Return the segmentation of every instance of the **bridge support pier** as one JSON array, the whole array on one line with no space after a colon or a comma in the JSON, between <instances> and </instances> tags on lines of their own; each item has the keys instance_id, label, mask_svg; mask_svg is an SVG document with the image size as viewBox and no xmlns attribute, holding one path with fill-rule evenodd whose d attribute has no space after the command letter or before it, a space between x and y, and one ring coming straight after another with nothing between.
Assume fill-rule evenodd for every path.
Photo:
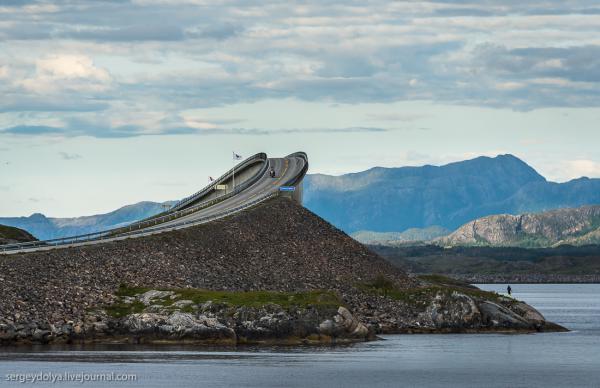
<instances>
[{"instance_id":1,"label":"bridge support pier","mask_svg":"<svg viewBox=\"0 0 600 388\"><path fill-rule=\"evenodd\" d=\"M302 181L296 186L296 190L295 190L292 195L292 199L299 203L301 205L302 205L303 195L303 183Z\"/></svg>"}]
</instances>

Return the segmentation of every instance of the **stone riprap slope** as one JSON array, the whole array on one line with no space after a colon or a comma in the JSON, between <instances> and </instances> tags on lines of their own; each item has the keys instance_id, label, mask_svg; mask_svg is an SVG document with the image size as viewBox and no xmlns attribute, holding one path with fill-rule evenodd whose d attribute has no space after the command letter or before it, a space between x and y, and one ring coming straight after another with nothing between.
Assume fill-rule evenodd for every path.
<instances>
[{"instance_id":1,"label":"stone riprap slope","mask_svg":"<svg viewBox=\"0 0 600 388\"><path fill-rule=\"evenodd\" d=\"M596 244L600 243L600 206L585 206L580 208L566 209L561 209L540 213L517 215L496 215L474 220L464 225L451 234L436 240L439 244L452 246L461 245L535 247L549 247L564 244L579 245Z\"/></svg>"},{"instance_id":2,"label":"stone riprap slope","mask_svg":"<svg viewBox=\"0 0 600 388\"><path fill-rule=\"evenodd\" d=\"M134 314L154 314L148 310L123 307L126 314L111 315L102 309L123 303L118 293L120 285L157 290L187 289L239 291L266 290L289 292L313 290L329 290L339 295L340 301L359 319L379 331L435 330L440 329L455 331L487 329L508 329L527 330L544 329L539 319L531 322L520 318L502 306L504 316L514 315L513 319L495 319L478 307L478 301L484 302L487 296L462 288L457 290L438 285L421 288L426 282L409 276L309 211L286 198L279 198L225 219L204 225L152 236L102 244L32 253L0 256L0 342L32 338L43 342L58 338L121 334L124 326L138 336L159 330L156 325L172 328L168 317L139 316ZM204 327L206 319L225 319L218 316L206 317L202 312L200 300L196 300L189 311L167 311L173 313L197 314L185 317L190 326L180 333L194 333L194 327ZM270 320L259 316L256 330L261 331L259 323ZM173 320L183 323L181 315L177 315Z\"/></svg>"}]
</instances>

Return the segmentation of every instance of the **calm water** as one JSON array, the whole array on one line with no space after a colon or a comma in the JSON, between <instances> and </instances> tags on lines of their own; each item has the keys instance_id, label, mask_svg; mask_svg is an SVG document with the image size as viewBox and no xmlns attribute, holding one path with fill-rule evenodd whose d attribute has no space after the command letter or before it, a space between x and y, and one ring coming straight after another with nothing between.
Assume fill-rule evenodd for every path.
<instances>
[{"instance_id":1,"label":"calm water","mask_svg":"<svg viewBox=\"0 0 600 388\"><path fill-rule=\"evenodd\" d=\"M569 333L517 335L405 335L385 336L385 340L344 347L269 349L244 348L240 350L179 347L127 347L67 348L36 348L4 350L0 355L0 386L73 386L96 387L100 386L187 387L304 387L308 386L341 387L365 386L370 387L422 386L429 387L600 387L600 285L513 285L514 295L538 308L547 318L574 330ZM47 382L30 383L6 382L7 374L30 374L41 376L69 374L92 379L94 373L135 374L137 381L104 383L92 382L53 383ZM486 290L504 291L505 285L479 285Z\"/></svg>"}]
</instances>

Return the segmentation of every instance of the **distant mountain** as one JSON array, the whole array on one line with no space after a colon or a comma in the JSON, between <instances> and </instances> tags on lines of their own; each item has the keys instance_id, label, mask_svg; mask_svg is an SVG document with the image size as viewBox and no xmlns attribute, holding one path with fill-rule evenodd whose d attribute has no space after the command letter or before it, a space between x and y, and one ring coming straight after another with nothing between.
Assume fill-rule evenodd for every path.
<instances>
[{"instance_id":1,"label":"distant mountain","mask_svg":"<svg viewBox=\"0 0 600 388\"><path fill-rule=\"evenodd\" d=\"M472 221L464 225L449 235L435 240L438 244L446 246L457 246L461 245L474 246L493 246L498 247L507 246L531 248L536 247L550 247L564 244L577 245L600 244L600 206L586 206L573 209L562 209L540 213L517 215L497 215L489 216Z\"/></svg>"},{"instance_id":2,"label":"distant mountain","mask_svg":"<svg viewBox=\"0 0 600 388\"><path fill-rule=\"evenodd\" d=\"M450 234L451 231L445 228L437 226L432 226L424 229L412 228L402 232L384 232L362 231L355 232L351 234L351 237L364 244L375 245L395 246L413 242L426 241L430 240Z\"/></svg>"},{"instance_id":3,"label":"distant mountain","mask_svg":"<svg viewBox=\"0 0 600 388\"><path fill-rule=\"evenodd\" d=\"M71 218L48 218L42 214L36 213L28 217L20 217L0 218L0 224L16 227L27 231L39 239L44 240L69 236L96 232L122 226L138 220L146 218L164 211L163 205L172 205L177 201L171 201L163 203L150 202L146 201L123 207L109 213L96 215Z\"/></svg>"},{"instance_id":4,"label":"distant mountain","mask_svg":"<svg viewBox=\"0 0 600 388\"><path fill-rule=\"evenodd\" d=\"M515 214L586 205L600 204L600 179L582 178L561 184L549 182L524 162L512 155L501 155L493 158L482 157L441 166L387 168L377 167L362 172L337 176L317 174L306 176L304 192L304 204L308 208L348 233L364 230L379 232L400 232L412 228L425 228L436 225L452 230L474 219L494 214Z\"/></svg>"},{"instance_id":5,"label":"distant mountain","mask_svg":"<svg viewBox=\"0 0 600 388\"><path fill-rule=\"evenodd\" d=\"M18 228L10 227L11 226L0 225L0 245L24 242L35 241L36 239L32 235L25 231Z\"/></svg>"},{"instance_id":6,"label":"distant mountain","mask_svg":"<svg viewBox=\"0 0 600 388\"><path fill-rule=\"evenodd\" d=\"M424 239L434 226L445 229L454 230L472 220L494 214L515 214L600 204L600 179L581 178L565 183L549 182L524 162L512 155L501 155L493 158L483 157L441 166L386 168L376 167L362 172L337 176L317 174L307 175L304 184L304 205L339 228L361 240L385 241L400 240L414 241ZM0 223L24 229L40 239L47 239L94 232L121 226L162 212L162 204L153 202L141 202L104 214L73 218L48 218L41 214L34 214L28 217L0 218ZM376 235L376 233L395 232L390 235Z\"/></svg>"}]
</instances>

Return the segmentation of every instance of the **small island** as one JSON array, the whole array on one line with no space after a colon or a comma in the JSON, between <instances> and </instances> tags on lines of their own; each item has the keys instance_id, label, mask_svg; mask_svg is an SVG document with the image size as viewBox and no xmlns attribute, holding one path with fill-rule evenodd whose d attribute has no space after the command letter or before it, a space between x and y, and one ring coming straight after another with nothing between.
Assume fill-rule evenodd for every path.
<instances>
[{"instance_id":1,"label":"small island","mask_svg":"<svg viewBox=\"0 0 600 388\"><path fill-rule=\"evenodd\" d=\"M4 345L39 343L87 343L92 342L228 344L285 344L290 345L336 343L372 340L382 333L451 333L565 331L563 327L549 322L535 309L522 302L442 276L412 276L392 265L319 217L289 199L277 198L227 218L207 224L150 236L86 246L0 256L0 342Z\"/></svg>"}]
</instances>

